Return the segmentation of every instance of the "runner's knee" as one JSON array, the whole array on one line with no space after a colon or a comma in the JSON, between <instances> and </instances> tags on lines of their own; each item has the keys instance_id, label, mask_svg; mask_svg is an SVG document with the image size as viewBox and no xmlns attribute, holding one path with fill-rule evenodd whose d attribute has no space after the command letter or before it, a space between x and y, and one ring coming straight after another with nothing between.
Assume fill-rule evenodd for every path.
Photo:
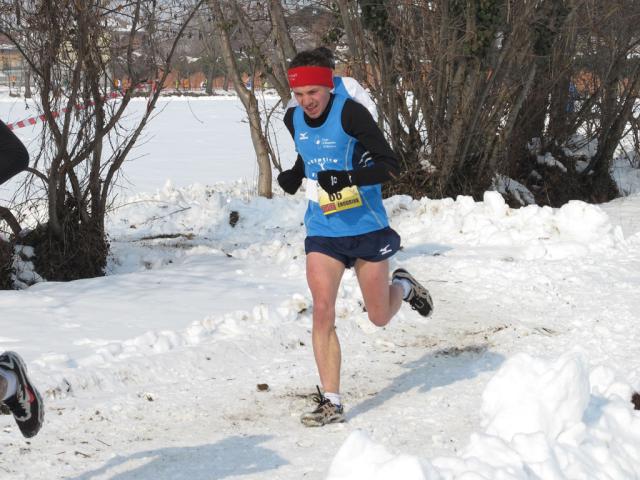
<instances>
[{"instance_id":1,"label":"runner's knee","mask_svg":"<svg viewBox=\"0 0 640 480\"><path fill-rule=\"evenodd\" d=\"M368 311L368 316L370 321L375 325L379 327L383 327L387 325L391 318L387 312L378 312Z\"/></svg>"},{"instance_id":2,"label":"runner's knee","mask_svg":"<svg viewBox=\"0 0 640 480\"><path fill-rule=\"evenodd\" d=\"M329 328L334 326L335 320L335 305L330 302L320 301L316 301L313 305L313 315L314 327L325 328Z\"/></svg>"}]
</instances>

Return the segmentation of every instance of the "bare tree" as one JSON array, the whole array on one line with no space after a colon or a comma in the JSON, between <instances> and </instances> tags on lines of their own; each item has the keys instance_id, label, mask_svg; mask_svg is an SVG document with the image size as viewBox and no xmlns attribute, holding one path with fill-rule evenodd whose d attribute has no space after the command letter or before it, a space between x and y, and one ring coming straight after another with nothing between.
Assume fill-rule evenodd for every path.
<instances>
[{"instance_id":1,"label":"bare tree","mask_svg":"<svg viewBox=\"0 0 640 480\"><path fill-rule=\"evenodd\" d=\"M291 96L286 78L286 66L291 57L296 52L287 29L284 11L280 3L271 1L265 5L260 2L229 0L209 0L208 4L215 19L217 43L221 48L226 69L234 87L247 113L250 129L250 133L259 166L258 194L270 198L272 194L272 183L271 164L280 169L279 159L269 143L268 124L270 113L261 108L256 96L254 79L259 76L275 88L280 96L280 103L285 106ZM239 59L244 57L248 62L248 74L252 84L248 87L242 80L242 72L239 67Z\"/></svg>"},{"instance_id":2,"label":"bare tree","mask_svg":"<svg viewBox=\"0 0 640 480\"><path fill-rule=\"evenodd\" d=\"M612 157L634 114L640 79L637 55L639 36L635 23L640 11L640 4L631 0L600 2L593 0L496 0L463 2L386 0L337 1L354 72L369 85L382 113L382 123L403 163L404 176L390 191L433 196L449 196L463 193L478 196L493 184L497 175L506 175L530 187L538 203L558 205L574 197L598 202L617 194L609 173ZM599 146L585 168L575 169L576 158L567 153L573 139L589 130ZM565 169L539 164L537 157L542 153L552 153Z\"/></svg>"},{"instance_id":3,"label":"bare tree","mask_svg":"<svg viewBox=\"0 0 640 480\"><path fill-rule=\"evenodd\" d=\"M104 225L111 189L121 167L151 117L181 37L203 0L192 2L137 0L124 3L115 1L61 2L46 0L15 2L7 0L5 8L14 14L0 19L0 30L11 38L29 63L44 120L41 149L32 168L33 182L41 182L45 192L48 216L27 240L36 247L38 271L46 278L63 280L103 274L108 249ZM130 127L124 128L121 122L137 85L153 82L157 88L150 94L144 114ZM114 68L126 74L128 88L111 92ZM14 22L19 15L21 22Z\"/></svg>"},{"instance_id":4,"label":"bare tree","mask_svg":"<svg viewBox=\"0 0 640 480\"><path fill-rule=\"evenodd\" d=\"M199 45L198 54L201 59L199 63L203 69L206 76L206 84L205 93L212 95L214 80L217 75L226 74L219 46L217 44L214 33L215 29L215 24L211 13L208 8L202 8L196 17L195 22L195 27L197 28Z\"/></svg>"},{"instance_id":5,"label":"bare tree","mask_svg":"<svg viewBox=\"0 0 640 480\"><path fill-rule=\"evenodd\" d=\"M269 147L263 131L261 118L257 99L253 91L244 85L238 65L235 52L232 47L230 30L232 25L229 19L225 16L220 0L209 0L208 3L216 20L216 38L221 48L224 61L235 89L247 112L250 128L250 134L256 155L259 168L258 189L258 194L268 198L272 197L271 188L271 167ZM233 1L230 6L235 10L236 5Z\"/></svg>"}]
</instances>

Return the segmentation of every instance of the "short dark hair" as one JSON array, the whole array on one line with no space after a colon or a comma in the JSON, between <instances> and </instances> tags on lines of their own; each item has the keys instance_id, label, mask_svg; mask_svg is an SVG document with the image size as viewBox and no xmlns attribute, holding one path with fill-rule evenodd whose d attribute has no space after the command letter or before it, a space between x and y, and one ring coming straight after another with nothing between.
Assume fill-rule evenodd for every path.
<instances>
[{"instance_id":1,"label":"short dark hair","mask_svg":"<svg viewBox=\"0 0 640 480\"><path fill-rule=\"evenodd\" d=\"M321 54L325 56L330 63L332 69L335 69L335 59L333 51L328 48L324 46L320 46L313 50L314 51Z\"/></svg>"},{"instance_id":2,"label":"short dark hair","mask_svg":"<svg viewBox=\"0 0 640 480\"><path fill-rule=\"evenodd\" d=\"M304 66L319 66L333 69L335 67L335 63L333 59L333 55L330 50L325 47L320 47L315 49L299 52L291 61L288 68L294 68ZM327 57L326 49L331 55Z\"/></svg>"}]
</instances>

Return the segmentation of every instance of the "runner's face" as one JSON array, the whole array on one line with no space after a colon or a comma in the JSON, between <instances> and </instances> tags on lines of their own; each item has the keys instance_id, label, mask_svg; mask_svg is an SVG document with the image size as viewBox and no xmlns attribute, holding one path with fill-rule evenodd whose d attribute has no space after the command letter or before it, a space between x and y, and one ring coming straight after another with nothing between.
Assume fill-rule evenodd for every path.
<instances>
[{"instance_id":1,"label":"runner's face","mask_svg":"<svg viewBox=\"0 0 640 480\"><path fill-rule=\"evenodd\" d=\"M298 103L302 107L305 114L309 117L314 119L320 117L325 110L330 100L330 89L325 86L310 85L312 86L293 87L293 92Z\"/></svg>"}]
</instances>

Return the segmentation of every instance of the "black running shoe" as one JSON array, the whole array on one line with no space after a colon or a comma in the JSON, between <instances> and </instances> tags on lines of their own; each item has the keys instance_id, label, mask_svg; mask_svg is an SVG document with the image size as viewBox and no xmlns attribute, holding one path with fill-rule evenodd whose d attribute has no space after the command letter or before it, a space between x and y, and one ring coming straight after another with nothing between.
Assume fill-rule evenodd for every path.
<instances>
[{"instance_id":1,"label":"black running shoe","mask_svg":"<svg viewBox=\"0 0 640 480\"><path fill-rule=\"evenodd\" d=\"M6 394L7 386L7 381L5 377L4 376L0 376L0 399L4 398Z\"/></svg>"},{"instance_id":2,"label":"black running shoe","mask_svg":"<svg viewBox=\"0 0 640 480\"><path fill-rule=\"evenodd\" d=\"M27 376L27 370L24 362L20 356L14 352L4 352L0 357L0 368L14 373L17 378L17 393L4 401L6 405L10 410L24 437L29 438L35 436L43 425L44 409L42 398L36 388L32 385Z\"/></svg>"},{"instance_id":3,"label":"black running shoe","mask_svg":"<svg viewBox=\"0 0 640 480\"><path fill-rule=\"evenodd\" d=\"M7 383L6 379L2 376L0 376L0 399L5 397L7 387ZM9 409L5 404L0 401L0 415L11 415L11 411Z\"/></svg>"},{"instance_id":4,"label":"black running shoe","mask_svg":"<svg viewBox=\"0 0 640 480\"><path fill-rule=\"evenodd\" d=\"M411 305L412 309L416 310L421 316L429 317L433 310L433 301L427 289L420 284L416 279L403 268L398 268L393 273L392 280L401 279L408 281L411 285L411 289L407 298L403 299Z\"/></svg>"},{"instance_id":5,"label":"black running shoe","mask_svg":"<svg viewBox=\"0 0 640 480\"><path fill-rule=\"evenodd\" d=\"M321 393L319 387L316 387L318 391L317 395L314 394L312 398L318 404L316 409L311 412L307 412L301 416L301 422L308 427L318 427L333 423L340 423L345 421L343 406L341 405L335 405Z\"/></svg>"}]
</instances>

